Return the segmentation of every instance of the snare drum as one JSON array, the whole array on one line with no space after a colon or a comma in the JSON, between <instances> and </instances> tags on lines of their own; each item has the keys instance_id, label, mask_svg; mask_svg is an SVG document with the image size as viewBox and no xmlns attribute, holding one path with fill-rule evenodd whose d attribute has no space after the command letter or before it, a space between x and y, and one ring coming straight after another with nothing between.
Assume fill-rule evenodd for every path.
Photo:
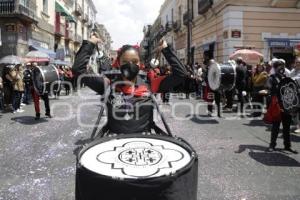
<instances>
[{"instance_id":1,"label":"snare drum","mask_svg":"<svg viewBox=\"0 0 300 200\"><path fill-rule=\"evenodd\" d=\"M76 200L97 200L101 199L106 200L168 200L197 200L198 159L196 153L188 143L179 138L155 135L120 135L112 138L102 138L93 142L80 151L78 156L76 174Z\"/></svg>"},{"instance_id":2,"label":"snare drum","mask_svg":"<svg viewBox=\"0 0 300 200\"><path fill-rule=\"evenodd\" d=\"M232 63L221 64L214 62L209 67L208 77L208 81L210 88L214 91L220 90L229 91L233 89L235 85L236 77L236 66Z\"/></svg>"},{"instance_id":3,"label":"snare drum","mask_svg":"<svg viewBox=\"0 0 300 200\"><path fill-rule=\"evenodd\" d=\"M59 73L55 66L54 65L50 65L48 66L39 66L35 67L32 74L33 74L33 82L35 89L39 95L42 95L46 93L49 93L51 89L55 89L54 86L58 89L60 88ZM53 88L51 88L51 87L53 83Z\"/></svg>"}]
</instances>

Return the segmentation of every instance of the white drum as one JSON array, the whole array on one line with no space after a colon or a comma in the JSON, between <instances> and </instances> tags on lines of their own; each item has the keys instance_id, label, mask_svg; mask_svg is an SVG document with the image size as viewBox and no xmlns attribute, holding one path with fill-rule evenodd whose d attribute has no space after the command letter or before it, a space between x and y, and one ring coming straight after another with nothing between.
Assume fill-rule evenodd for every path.
<instances>
[{"instance_id":1,"label":"white drum","mask_svg":"<svg viewBox=\"0 0 300 200\"><path fill-rule=\"evenodd\" d=\"M214 62L209 66L208 79L209 86L213 91L222 90L226 91L227 90L231 90L234 88L236 79L236 66L232 63L221 64Z\"/></svg>"},{"instance_id":2,"label":"white drum","mask_svg":"<svg viewBox=\"0 0 300 200\"><path fill-rule=\"evenodd\" d=\"M138 199L149 200L197 200L197 184L198 162L196 153L184 140L170 137L155 135L135 135L126 136L122 135L111 139L104 138L90 144L81 151L78 158L78 163L76 173L76 200L81 200L85 199L94 200L101 198L104 199L117 200L121 199L126 200Z\"/></svg>"}]
</instances>

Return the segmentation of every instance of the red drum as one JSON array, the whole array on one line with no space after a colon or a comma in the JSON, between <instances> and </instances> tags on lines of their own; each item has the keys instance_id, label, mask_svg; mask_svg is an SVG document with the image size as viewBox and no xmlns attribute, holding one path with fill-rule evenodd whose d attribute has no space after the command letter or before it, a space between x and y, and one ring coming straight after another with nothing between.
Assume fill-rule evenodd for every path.
<instances>
[{"instance_id":1,"label":"red drum","mask_svg":"<svg viewBox=\"0 0 300 200\"><path fill-rule=\"evenodd\" d=\"M93 142L82 149L78 156L76 172L76 200L158 200L197 200L198 164L198 159L196 153L189 144L182 139L178 138L156 135L141 135L120 135L112 138L106 137Z\"/></svg>"}]
</instances>

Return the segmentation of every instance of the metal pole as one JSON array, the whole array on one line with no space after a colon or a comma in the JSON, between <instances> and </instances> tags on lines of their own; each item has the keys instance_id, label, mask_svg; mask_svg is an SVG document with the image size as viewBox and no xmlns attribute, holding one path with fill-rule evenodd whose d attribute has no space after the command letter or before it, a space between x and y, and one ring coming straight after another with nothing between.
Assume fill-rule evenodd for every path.
<instances>
[{"instance_id":1,"label":"metal pole","mask_svg":"<svg viewBox=\"0 0 300 200\"><path fill-rule=\"evenodd\" d=\"M193 62L192 64L192 54L191 50L192 36L192 12L193 12L192 8L192 4L191 0L187 0L188 14L188 18L187 35L187 64L190 66L192 66Z\"/></svg>"}]
</instances>

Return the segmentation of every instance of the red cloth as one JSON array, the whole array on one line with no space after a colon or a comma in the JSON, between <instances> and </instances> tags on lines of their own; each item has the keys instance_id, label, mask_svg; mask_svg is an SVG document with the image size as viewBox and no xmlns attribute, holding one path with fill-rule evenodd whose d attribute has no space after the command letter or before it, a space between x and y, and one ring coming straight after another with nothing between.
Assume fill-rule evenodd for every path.
<instances>
[{"instance_id":1,"label":"red cloth","mask_svg":"<svg viewBox=\"0 0 300 200\"><path fill-rule=\"evenodd\" d=\"M206 102L213 102L214 98L213 93L209 87L210 86L205 86L205 88L203 98Z\"/></svg>"},{"instance_id":2,"label":"red cloth","mask_svg":"<svg viewBox=\"0 0 300 200\"><path fill-rule=\"evenodd\" d=\"M272 96L271 102L267 111L267 112L264 117L264 122L268 124L272 124L274 122L280 122L281 120L281 109L279 104L278 99L276 96Z\"/></svg>"},{"instance_id":3,"label":"red cloth","mask_svg":"<svg viewBox=\"0 0 300 200\"><path fill-rule=\"evenodd\" d=\"M147 75L149 80L150 80L151 90L152 93L157 93L159 91L159 87L161 83L166 77L167 76L158 76L154 70L150 70Z\"/></svg>"},{"instance_id":4,"label":"red cloth","mask_svg":"<svg viewBox=\"0 0 300 200\"><path fill-rule=\"evenodd\" d=\"M31 88L31 92L34 103L35 111L36 113L40 113L40 101L39 103L40 97L36 92L34 88Z\"/></svg>"},{"instance_id":5,"label":"red cloth","mask_svg":"<svg viewBox=\"0 0 300 200\"><path fill-rule=\"evenodd\" d=\"M129 86L123 86L118 89L118 91L120 91L124 93L126 95L132 95L138 97L140 97L145 96L149 94L149 91L146 85L141 85L137 87L132 86L128 85Z\"/></svg>"}]
</instances>

